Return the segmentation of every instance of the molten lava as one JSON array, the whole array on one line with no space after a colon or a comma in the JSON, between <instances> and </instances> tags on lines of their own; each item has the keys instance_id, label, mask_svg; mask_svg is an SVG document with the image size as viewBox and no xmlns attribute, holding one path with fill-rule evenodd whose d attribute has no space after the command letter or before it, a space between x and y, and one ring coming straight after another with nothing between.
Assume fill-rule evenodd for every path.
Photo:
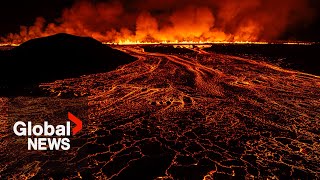
<instances>
[{"instance_id":1,"label":"molten lava","mask_svg":"<svg viewBox=\"0 0 320 180\"><path fill-rule=\"evenodd\" d=\"M40 85L40 88L50 93L50 97L34 97L0 98L0 134L2 138L0 148L0 175L5 179L26 179L42 179L46 178L59 179L81 178L86 179L233 179L319 179L319 138L320 76L284 69L268 63L234 56L218 54L205 50L188 49L189 53L182 53L186 49L178 49L175 54L169 47L162 54L156 46L143 47L135 46L114 46L119 49L139 59L113 71L57 81ZM60 116L71 107L89 115L82 133L73 137L71 150L55 152L49 151L25 151L25 142L10 134L6 118L14 120L20 118L42 119L38 117L48 117L56 122L61 122ZM80 96L85 94L89 95L83 100ZM10 109L10 117L6 109Z\"/></svg>"}]
</instances>

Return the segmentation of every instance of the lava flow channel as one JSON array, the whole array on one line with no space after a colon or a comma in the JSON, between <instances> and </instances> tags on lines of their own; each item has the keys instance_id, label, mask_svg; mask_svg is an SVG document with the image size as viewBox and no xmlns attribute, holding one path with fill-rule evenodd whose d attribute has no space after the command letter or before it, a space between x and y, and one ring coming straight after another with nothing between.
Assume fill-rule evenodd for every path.
<instances>
[{"instance_id":1,"label":"lava flow channel","mask_svg":"<svg viewBox=\"0 0 320 180\"><path fill-rule=\"evenodd\" d=\"M287 178L291 176L298 178L319 178L319 160L320 87L320 77L309 74L287 70L265 63L237 57L210 53L204 51L170 55L166 54L145 52L138 46L118 46L117 48L140 59L114 71L58 81L40 86L55 95L61 95L71 92L75 94L89 94L89 118L85 133L73 139L74 143L70 151L57 153L24 151L19 141L13 142L14 146L8 142L14 138L9 136L2 140L0 153L3 162L0 166L0 173L4 177L31 177L35 178L52 177L76 178L125 179L133 178L138 179L224 179L229 177L244 178ZM23 102L30 101L28 111L38 108L34 98ZM1 102L7 102L4 97Z\"/></svg>"}]
</instances>

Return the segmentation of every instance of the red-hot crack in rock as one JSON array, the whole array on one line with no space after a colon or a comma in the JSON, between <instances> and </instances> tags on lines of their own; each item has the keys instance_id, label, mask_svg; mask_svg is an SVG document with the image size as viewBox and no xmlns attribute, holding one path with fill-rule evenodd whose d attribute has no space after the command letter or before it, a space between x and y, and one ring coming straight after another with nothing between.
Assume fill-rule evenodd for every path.
<instances>
[{"instance_id":1,"label":"red-hot crack in rock","mask_svg":"<svg viewBox=\"0 0 320 180\"><path fill-rule=\"evenodd\" d=\"M24 144L15 141L13 145L7 142L15 138L1 133L0 168L0 175L4 177L23 178L27 177L36 179L46 177L63 178L134 179L225 179L230 177L251 179L255 177L261 178L287 178L291 176L310 179L319 178L319 156L320 78L309 74L286 70L263 62L259 62L232 56L214 54L202 51L170 55L144 52L140 47L123 46L118 48L140 59L111 72L58 81L41 85L53 95L62 95L71 91L75 96L89 94L88 119L85 129L71 140L71 149L67 151L46 152L42 151L27 151ZM2 98L1 103L6 104L6 98ZM0 132L6 132L2 125ZM7 123L2 118L1 124Z\"/></svg>"}]
</instances>

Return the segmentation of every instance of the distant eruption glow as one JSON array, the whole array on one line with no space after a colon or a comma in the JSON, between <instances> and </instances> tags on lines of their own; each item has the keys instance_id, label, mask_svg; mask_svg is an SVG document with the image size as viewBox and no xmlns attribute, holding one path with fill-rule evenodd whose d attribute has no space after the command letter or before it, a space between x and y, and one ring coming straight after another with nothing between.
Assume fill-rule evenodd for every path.
<instances>
[{"instance_id":1,"label":"distant eruption glow","mask_svg":"<svg viewBox=\"0 0 320 180\"><path fill-rule=\"evenodd\" d=\"M257 41L236 41L232 42L228 41L200 41L196 42L192 41L177 41L169 42L165 41L161 42L147 42L133 41L125 40L127 41L113 42L103 42L103 44L116 45L162 45L160 44L167 45L204 45L209 44L207 45L220 44L278 44L297 45L308 45L317 44L314 42L277 42Z\"/></svg>"},{"instance_id":2,"label":"distant eruption glow","mask_svg":"<svg viewBox=\"0 0 320 180\"><path fill-rule=\"evenodd\" d=\"M300 23L307 23L312 17L312 11L307 1L301 0L285 0L281 1L275 0L228 0L224 1L216 0L205 0L201 1L191 0L165 0L160 3L156 3L152 0L137 0L135 1L121 0L117 1L93 3L88 1L77 2L70 8L63 10L61 17L54 22L47 22L43 17L38 17L32 26L21 26L19 33L11 33L4 37L0 38L0 42L4 44L20 44L30 39L47 36L59 33L66 33L81 36L87 36L92 37L102 42L122 44L161 43L176 43L229 42L261 42L275 40L284 33L287 29Z\"/></svg>"},{"instance_id":3,"label":"distant eruption glow","mask_svg":"<svg viewBox=\"0 0 320 180\"><path fill-rule=\"evenodd\" d=\"M262 44L260 45L267 44L278 44L297 45L309 45L318 44L315 42L272 42L256 41L258 42L250 41L237 41L233 42L225 41L219 41L213 42L215 41L211 41L201 42L203 41L196 42L190 41L186 41L178 42L180 41L170 42L165 41L161 42L146 42L134 41L124 40L126 41L112 42L102 42L103 44L110 45L211 45L209 46L216 44L257 44L255 45ZM0 47L3 46L19 46L20 44L0 43Z\"/></svg>"}]
</instances>

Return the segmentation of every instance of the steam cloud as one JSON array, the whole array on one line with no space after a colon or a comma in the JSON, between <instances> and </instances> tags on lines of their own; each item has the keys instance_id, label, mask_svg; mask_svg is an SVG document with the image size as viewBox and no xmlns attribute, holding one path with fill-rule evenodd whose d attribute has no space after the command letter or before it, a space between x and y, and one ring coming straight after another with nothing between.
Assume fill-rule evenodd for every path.
<instances>
[{"instance_id":1,"label":"steam cloud","mask_svg":"<svg viewBox=\"0 0 320 180\"><path fill-rule=\"evenodd\" d=\"M131 1L127 0L117 1L115 0L110 2L103 2L93 3L89 1L85 1L77 2L70 8L63 10L61 17L54 22L47 22L43 17L38 17L35 21L34 25L29 27L21 26L21 31L17 34L9 34L7 37L1 38L1 42L14 43L20 43L33 38L41 37L63 32L81 36L90 36L101 41L107 42L134 41L146 42L179 41L251 41L272 40L276 39L289 28L300 23L308 23L311 19L313 14L308 1L302 0L206 0L199 1L197 0L163 0L158 2L153 0L145 0Z\"/></svg>"}]
</instances>

